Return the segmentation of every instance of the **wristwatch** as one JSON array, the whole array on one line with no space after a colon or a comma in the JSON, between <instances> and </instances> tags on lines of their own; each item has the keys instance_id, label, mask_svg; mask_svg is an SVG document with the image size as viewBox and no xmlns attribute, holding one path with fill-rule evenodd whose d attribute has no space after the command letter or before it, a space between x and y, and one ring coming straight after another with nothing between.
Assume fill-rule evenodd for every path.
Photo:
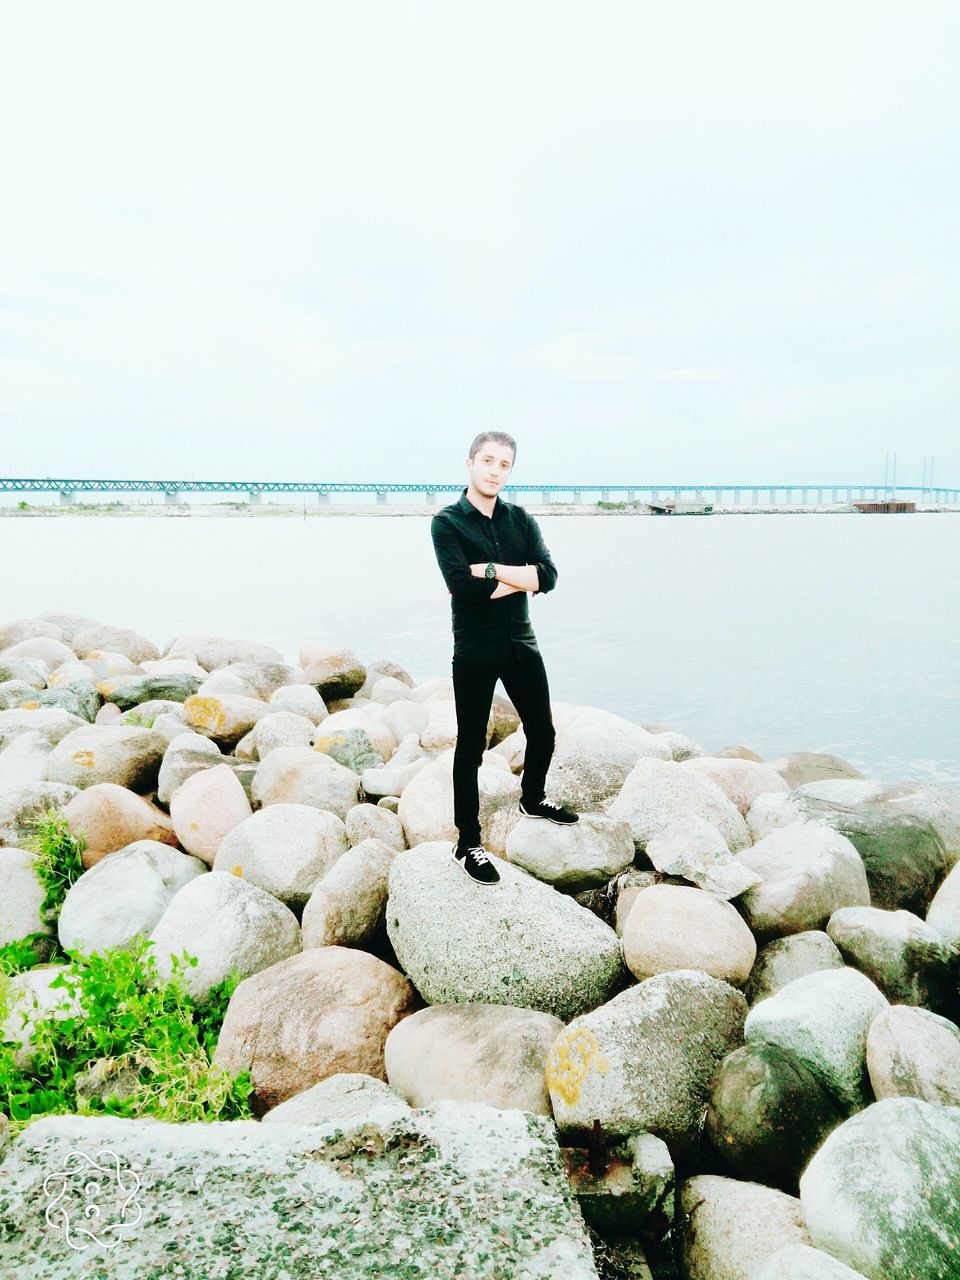
<instances>
[{"instance_id":1,"label":"wristwatch","mask_svg":"<svg viewBox=\"0 0 960 1280\"><path fill-rule=\"evenodd\" d=\"M493 562L489 562L486 567L485 572L485 577L488 579L492 579L496 577L496 564Z\"/></svg>"}]
</instances>

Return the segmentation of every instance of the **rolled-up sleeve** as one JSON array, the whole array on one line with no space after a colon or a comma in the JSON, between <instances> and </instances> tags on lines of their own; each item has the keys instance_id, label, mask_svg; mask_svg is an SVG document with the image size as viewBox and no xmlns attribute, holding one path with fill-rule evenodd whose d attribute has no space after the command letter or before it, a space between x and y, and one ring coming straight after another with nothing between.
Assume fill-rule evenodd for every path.
<instances>
[{"instance_id":1,"label":"rolled-up sleeve","mask_svg":"<svg viewBox=\"0 0 960 1280\"><path fill-rule=\"evenodd\" d=\"M526 559L527 564L535 565L538 571L539 591L532 594L539 594L551 591L556 586L558 571L545 544L538 524L535 518L527 512L528 520Z\"/></svg>"},{"instance_id":2,"label":"rolled-up sleeve","mask_svg":"<svg viewBox=\"0 0 960 1280\"><path fill-rule=\"evenodd\" d=\"M471 574L470 565L455 530L439 513L432 518L431 533L438 564L449 592L455 599L467 601L479 601L490 598L500 584L497 579L478 578Z\"/></svg>"}]
</instances>

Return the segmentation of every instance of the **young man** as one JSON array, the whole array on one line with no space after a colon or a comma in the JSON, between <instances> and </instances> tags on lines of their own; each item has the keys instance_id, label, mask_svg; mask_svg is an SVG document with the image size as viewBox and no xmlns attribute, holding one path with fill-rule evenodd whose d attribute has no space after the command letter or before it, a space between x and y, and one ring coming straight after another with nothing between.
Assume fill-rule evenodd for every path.
<instances>
[{"instance_id":1,"label":"young man","mask_svg":"<svg viewBox=\"0 0 960 1280\"><path fill-rule=\"evenodd\" d=\"M459 838L452 855L470 877L481 885L496 884L501 877L483 849L480 835L478 773L486 743L487 724L498 677L521 718L527 742L519 813L561 824L577 822L579 814L544 800L544 785L555 742L546 672L529 618L528 596L553 590L558 574L535 519L519 504L505 503L499 495L513 468L517 443L505 432L485 432L474 439L466 462L468 482L457 501L443 508L433 517L431 531L437 559L451 597L454 648L452 671L457 722L457 740L453 764L454 816Z\"/></svg>"}]
</instances>

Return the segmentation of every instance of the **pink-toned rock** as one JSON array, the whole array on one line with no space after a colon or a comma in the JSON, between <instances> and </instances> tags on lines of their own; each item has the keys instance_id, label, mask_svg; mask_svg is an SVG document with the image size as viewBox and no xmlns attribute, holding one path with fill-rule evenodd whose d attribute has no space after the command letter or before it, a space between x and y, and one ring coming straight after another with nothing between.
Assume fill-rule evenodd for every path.
<instances>
[{"instance_id":1,"label":"pink-toned rock","mask_svg":"<svg viewBox=\"0 0 960 1280\"><path fill-rule=\"evenodd\" d=\"M63 807L63 813L74 834L83 832L87 843L82 856L84 868L91 868L105 856L138 840L154 840L175 847L179 844L170 817L160 809L135 793L115 783L100 783L83 790Z\"/></svg>"},{"instance_id":2,"label":"pink-toned rock","mask_svg":"<svg viewBox=\"0 0 960 1280\"><path fill-rule=\"evenodd\" d=\"M77 655L71 648L60 640L50 637L39 635L15 643L2 651L2 656L5 660L19 657L40 659L48 664L52 670L66 663L76 663Z\"/></svg>"},{"instance_id":3,"label":"pink-toned rock","mask_svg":"<svg viewBox=\"0 0 960 1280\"><path fill-rule=\"evenodd\" d=\"M790 789L780 774L766 764L743 758L702 756L683 761L683 767L701 773L717 784L744 816L757 796L767 793L788 793Z\"/></svg>"},{"instance_id":4,"label":"pink-toned rock","mask_svg":"<svg viewBox=\"0 0 960 1280\"><path fill-rule=\"evenodd\" d=\"M360 1072L385 1082L384 1046L388 1033L406 1015L423 1005L415 989L403 974L367 952L332 946L306 951L282 961L239 983L230 1001L213 1060L231 1073L249 1070L254 1084L251 1101L258 1115L334 1074Z\"/></svg>"},{"instance_id":5,"label":"pink-toned rock","mask_svg":"<svg viewBox=\"0 0 960 1280\"><path fill-rule=\"evenodd\" d=\"M181 845L186 851L202 859L211 867L221 842L238 824L251 816L253 811L242 784L228 764L220 764L193 774L173 794L170 801L170 815L174 830Z\"/></svg>"},{"instance_id":6,"label":"pink-toned rock","mask_svg":"<svg viewBox=\"0 0 960 1280\"><path fill-rule=\"evenodd\" d=\"M271 713L273 709L261 700L238 694L194 694L185 700L183 706L185 723L187 727L224 745L235 745L264 716Z\"/></svg>"}]
</instances>

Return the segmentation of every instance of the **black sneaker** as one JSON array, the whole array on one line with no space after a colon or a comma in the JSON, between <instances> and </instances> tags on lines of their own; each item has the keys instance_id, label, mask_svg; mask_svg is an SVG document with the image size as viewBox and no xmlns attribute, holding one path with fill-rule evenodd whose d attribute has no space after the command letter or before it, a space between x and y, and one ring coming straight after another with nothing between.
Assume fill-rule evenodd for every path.
<instances>
[{"instance_id":1,"label":"black sneaker","mask_svg":"<svg viewBox=\"0 0 960 1280\"><path fill-rule=\"evenodd\" d=\"M575 812L546 800L545 799L536 804L528 803L521 799L519 806L521 815L534 818L543 818L560 825L568 825L578 822L579 815Z\"/></svg>"},{"instance_id":2,"label":"black sneaker","mask_svg":"<svg viewBox=\"0 0 960 1280\"><path fill-rule=\"evenodd\" d=\"M491 885L500 881L500 875L480 844L463 848L458 844L452 847L453 858L464 870L469 877L479 884Z\"/></svg>"}]
</instances>

